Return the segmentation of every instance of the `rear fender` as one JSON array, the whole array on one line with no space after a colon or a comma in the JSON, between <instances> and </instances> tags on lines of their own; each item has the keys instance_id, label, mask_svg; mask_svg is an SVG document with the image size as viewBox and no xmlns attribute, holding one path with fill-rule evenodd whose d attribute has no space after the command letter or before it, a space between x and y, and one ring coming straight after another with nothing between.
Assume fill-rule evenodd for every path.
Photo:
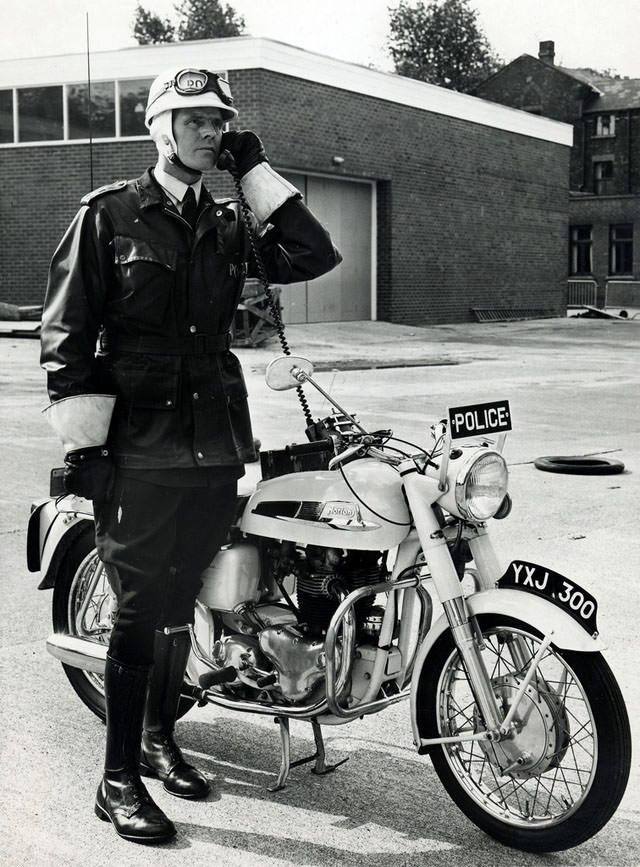
<instances>
[{"instance_id":1,"label":"rear fender","mask_svg":"<svg viewBox=\"0 0 640 867\"><path fill-rule=\"evenodd\" d=\"M54 586L60 564L72 543L89 527L93 526L93 520L91 504L82 498L69 496L61 500L48 499L34 504L29 519L27 537L27 565L30 572L40 571L42 576L38 589L48 589Z\"/></svg>"},{"instance_id":2,"label":"rear fender","mask_svg":"<svg viewBox=\"0 0 640 867\"><path fill-rule=\"evenodd\" d=\"M467 606L471 615L496 614L514 618L530 625L543 635L554 632L552 644L558 648L582 652L599 652L605 649L606 645L597 635L593 637L572 618L557 606L543 598L520 590L504 588L480 592L466 598ZM434 647L443 634L449 630L449 624L444 614L432 626L420 648L416 658L411 688L410 703L411 720L415 743L420 743L417 719L417 694L423 668L429 664L429 657Z\"/></svg>"}]
</instances>

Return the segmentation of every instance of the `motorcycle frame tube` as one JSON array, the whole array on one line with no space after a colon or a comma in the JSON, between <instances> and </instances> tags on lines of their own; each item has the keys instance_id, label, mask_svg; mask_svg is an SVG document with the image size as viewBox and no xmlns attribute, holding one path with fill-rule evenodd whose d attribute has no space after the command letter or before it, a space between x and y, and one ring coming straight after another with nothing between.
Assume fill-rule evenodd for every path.
<instances>
[{"instance_id":1,"label":"motorcycle frame tube","mask_svg":"<svg viewBox=\"0 0 640 867\"><path fill-rule=\"evenodd\" d=\"M423 603L422 621L431 610L427 592L420 584L420 578L411 577L397 582L383 582L353 591L340 605L333 616L328 628L325 642L326 654L326 675L327 704L331 713L346 722L359 716L375 712L408 697L410 692L408 688L402 690L398 694L380 699L373 699L378 693L382 684L386 659L386 645L380 643L386 634L390 645L395 619L396 605L388 600L382 627L370 686L362 700L348 710L339 704L339 694L336 689L335 665L338 629L342 620L357 601L365 596L381 593L393 593L410 588L416 590ZM406 679L406 672L412 667L420 645L418 641L411 659L404 661L403 669L395 680ZM421 622L420 635L425 631Z\"/></svg>"},{"instance_id":2,"label":"motorcycle frame tube","mask_svg":"<svg viewBox=\"0 0 640 867\"><path fill-rule=\"evenodd\" d=\"M421 594L417 588L406 588L402 595L402 614L400 620L400 634L398 638L398 647L403 662L409 658L409 650L412 638L412 632L409 626L415 610L416 604L419 600L423 607L423 611L420 623L420 633L409 664L403 666L403 670L395 682L401 689L405 687L411 672L419 644L430 627L432 610L431 598L428 593ZM417 532L413 528L409 534L398 547L392 574L392 582L405 570L416 565L417 558L421 551L421 545Z\"/></svg>"}]
</instances>

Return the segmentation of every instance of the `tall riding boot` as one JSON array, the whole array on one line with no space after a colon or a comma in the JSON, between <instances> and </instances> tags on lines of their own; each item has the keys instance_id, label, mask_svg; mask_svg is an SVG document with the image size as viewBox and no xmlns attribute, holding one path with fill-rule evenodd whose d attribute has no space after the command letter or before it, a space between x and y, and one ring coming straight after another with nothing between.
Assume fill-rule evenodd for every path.
<instances>
[{"instance_id":1,"label":"tall riding boot","mask_svg":"<svg viewBox=\"0 0 640 867\"><path fill-rule=\"evenodd\" d=\"M176 830L173 824L152 800L140 778L139 765L141 732L149 677L149 667L126 666L107 656L104 681L107 716L107 738L104 776L98 790L95 805L96 815L104 821L111 821L117 833L125 839L140 843L162 843L175 836Z\"/></svg>"},{"instance_id":2,"label":"tall riding boot","mask_svg":"<svg viewBox=\"0 0 640 867\"><path fill-rule=\"evenodd\" d=\"M191 799L205 798L210 790L210 782L195 768L186 762L173 737L174 728L183 680L190 649L190 639L187 632L168 634L156 630L154 660L145 713L140 768L141 774L162 779L166 791L179 797Z\"/></svg>"}]
</instances>

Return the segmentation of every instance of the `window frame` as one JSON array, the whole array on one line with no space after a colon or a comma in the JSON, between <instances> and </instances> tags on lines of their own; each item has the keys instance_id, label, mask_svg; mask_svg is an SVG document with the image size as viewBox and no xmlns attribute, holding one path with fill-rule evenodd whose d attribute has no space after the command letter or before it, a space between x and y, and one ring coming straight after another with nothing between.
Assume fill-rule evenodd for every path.
<instances>
[{"instance_id":1,"label":"window frame","mask_svg":"<svg viewBox=\"0 0 640 867\"><path fill-rule=\"evenodd\" d=\"M594 194L600 196L609 195L613 195L613 185L615 180L614 171L614 162L613 158L598 158L593 160L592 172L593 174L593 186ZM609 173L605 175L599 175L599 171L605 166L608 167Z\"/></svg>"},{"instance_id":2,"label":"window frame","mask_svg":"<svg viewBox=\"0 0 640 867\"><path fill-rule=\"evenodd\" d=\"M92 82L92 103L98 97L97 90L110 85L110 96L113 102L113 133L106 135L99 135L94 126L89 130L88 124L87 131L91 134L86 136L72 136L71 131L70 90L73 88L85 88L84 99L88 100L88 89L87 82L78 81L68 82L63 85L64 91L64 101L63 106L65 115L64 140L66 142L88 141L89 139L101 141L116 138L115 106L116 84L115 80L100 81ZM89 114L87 111L87 123L88 123Z\"/></svg>"},{"instance_id":3,"label":"window frame","mask_svg":"<svg viewBox=\"0 0 640 867\"><path fill-rule=\"evenodd\" d=\"M596 115L596 131L595 133L596 137L609 138L616 137L615 129L616 115L612 112L604 112ZM605 129L603 123L604 118L608 118L608 125Z\"/></svg>"},{"instance_id":4,"label":"window frame","mask_svg":"<svg viewBox=\"0 0 640 867\"><path fill-rule=\"evenodd\" d=\"M633 271L634 251L633 247L634 241L634 223L617 223L609 225L609 276L633 276ZM629 237L617 237L617 232L622 229L629 229ZM618 261L620 258L623 260L620 266Z\"/></svg>"},{"instance_id":5,"label":"window frame","mask_svg":"<svg viewBox=\"0 0 640 867\"><path fill-rule=\"evenodd\" d=\"M13 103L14 117L14 139L16 135L16 128L18 137L21 129L27 127L29 118L33 118L36 123L43 124L51 123L60 128L64 137L65 131L65 94L63 85L39 85L16 89L16 98ZM31 114L27 111L30 107L28 97L21 106L20 94L35 94L40 91L50 91L45 100L51 110L51 114L45 116L35 113ZM19 143L26 145L37 143L51 144L61 140L57 138L30 138ZM59 91L59 107L60 113L57 117L57 110L58 106L54 105L53 91ZM58 93L54 97L57 102Z\"/></svg>"},{"instance_id":6,"label":"window frame","mask_svg":"<svg viewBox=\"0 0 640 867\"><path fill-rule=\"evenodd\" d=\"M59 85L18 86L3 88L1 90L12 92L12 106L13 140L8 142L0 142L0 150L8 148L39 147L86 144L92 141L98 141L102 143L121 141L146 141L149 137L147 132L134 135L122 135L121 100L121 84L125 84L129 81L148 81L149 85L154 80L152 76L138 75L119 79L109 78L96 80L95 84L114 84L115 134L108 136L77 138L69 138L68 88L83 83L75 81L65 82ZM62 91L62 139L40 139L25 141L20 141L19 102L19 94L21 90L31 90L50 87L60 87Z\"/></svg>"},{"instance_id":7,"label":"window frame","mask_svg":"<svg viewBox=\"0 0 640 867\"><path fill-rule=\"evenodd\" d=\"M569 227L569 276L574 277L591 276L593 273L593 226L588 224L577 224ZM588 237L584 238L578 237L578 233L582 230L588 232ZM588 266L584 271L580 267L581 261L585 260Z\"/></svg>"}]
</instances>

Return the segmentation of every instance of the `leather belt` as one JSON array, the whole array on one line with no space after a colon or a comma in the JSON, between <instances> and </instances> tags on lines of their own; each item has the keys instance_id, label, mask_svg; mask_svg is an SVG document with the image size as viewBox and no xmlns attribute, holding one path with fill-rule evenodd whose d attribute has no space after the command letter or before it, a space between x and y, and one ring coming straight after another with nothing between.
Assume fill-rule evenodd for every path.
<instances>
[{"instance_id":1,"label":"leather belt","mask_svg":"<svg viewBox=\"0 0 640 867\"><path fill-rule=\"evenodd\" d=\"M137 337L122 335L114 335L102 334L100 341L101 349L106 352L119 352L164 355L201 355L221 353L227 351L231 345L231 335L229 331L218 335L201 334L197 333L186 337L159 337L143 336Z\"/></svg>"}]
</instances>

